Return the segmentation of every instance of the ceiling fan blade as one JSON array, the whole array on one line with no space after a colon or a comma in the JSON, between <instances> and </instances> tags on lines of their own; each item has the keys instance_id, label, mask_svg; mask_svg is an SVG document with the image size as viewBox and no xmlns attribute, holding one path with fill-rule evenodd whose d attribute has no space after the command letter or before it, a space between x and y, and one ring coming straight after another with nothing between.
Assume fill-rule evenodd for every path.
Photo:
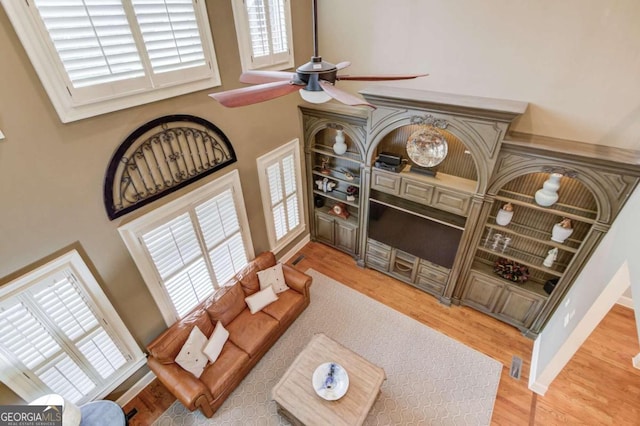
<instances>
[{"instance_id":1,"label":"ceiling fan blade","mask_svg":"<svg viewBox=\"0 0 640 426\"><path fill-rule=\"evenodd\" d=\"M412 79L420 77L428 76L428 74L407 74L405 75L371 75L367 76L347 75L337 75L335 80L341 80L364 81L376 81L399 80L403 80Z\"/></svg>"},{"instance_id":2,"label":"ceiling fan blade","mask_svg":"<svg viewBox=\"0 0 640 426\"><path fill-rule=\"evenodd\" d=\"M324 80L320 80L321 87L328 95L342 103L353 106L361 105L370 107L376 110L375 106L368 103L364 100L360 98L342 90L336 87L332 84Z\"/></svg>"},{"instance_id":3,"label":"ceiling fan blade","mask_svg":"<svg viewBox=\"0 0 640 426\"><path fill-rule=\"evenodd\" d=\"M336 68L339 70L343 69L350 66L351 64L352 63L348 61L344 61L337 64L336 63Z\"/></svg>"},{"instance_id":4,"label":"ceiling fan blade","mask_svg":"<svg viewBox=\"0 0 640 426\"><path fill-rule=\"evenodd\" d=\"M243 83L255 84L259 84L283 81L290 81L297 77L296 73L292 72L274 71L246 71L241 74L239 81Z\"/></svg>"},{"instance_id":5,"label":"ceiling fan blade","mask_svg":"<svg viewBox=\"0 0 640 426\"><path fill-rule=\"evenodd\" d=\"M278 82L274 82L253 86L210 94L208 95L226 107L239 107L254 104L273 99L298 91L302 87L297 85L292 84L288 81L282 81Z\"/></svg>"}]
</instances>

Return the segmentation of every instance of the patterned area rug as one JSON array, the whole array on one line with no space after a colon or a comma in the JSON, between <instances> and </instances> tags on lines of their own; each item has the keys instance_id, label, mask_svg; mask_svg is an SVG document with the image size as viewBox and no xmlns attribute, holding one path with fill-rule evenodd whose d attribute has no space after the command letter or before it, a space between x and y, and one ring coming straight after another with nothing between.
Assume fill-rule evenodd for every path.
<instances>
[{"instance_id":1,"label":"patterned area rug","mask_svg":"<svg viewBox=\"0 0 640 426\"><path fill-rule=\"evenodd\" d=\"M417 322L410 318L311 269L306 272L313 276L314 281L311 287L311 304L254 368L211 419L207 419L199 412L189 412L177 401L153 424L157 426L192 425L289 425L277 413L275 404L270 397L271 390L297 355L306 345L315 333L322 332L384 369L387 377L381 389L381 393L365 422L370 425L489 425L503 364Z\"/></svg>"}]
</instances>

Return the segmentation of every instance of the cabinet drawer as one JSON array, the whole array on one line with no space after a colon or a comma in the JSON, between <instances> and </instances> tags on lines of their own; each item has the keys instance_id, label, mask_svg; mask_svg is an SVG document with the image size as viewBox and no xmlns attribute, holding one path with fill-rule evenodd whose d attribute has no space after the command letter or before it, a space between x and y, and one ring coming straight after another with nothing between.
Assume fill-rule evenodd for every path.
<instances>
[{"instance_id":1,"label":"cabinet drawer","mask_svg":"<svg viewBox=\"0 0 640 426\"><path fill-rule=\"evenodd\" d=\"M468 212L470 204L470 195L463 193L461 193L447 189L435 187L432 202L432 206L440 209L461 215L466 216Z\"/></svg>"},{"instance_id":2,"label":"cabinet drawer","mask_svg":"<svg viewBox=\"0 0 640 426\"><path fill-rule=\"evenodd\" d=\"M367 254L366 259L366 263L368 267L386 272L389 270L389 259L383 259L376 256L373 256L369 254Z\"/></svg>"},{"instance_id":3,"label":"cabinet drawer","mask_svg":"<svg viewBox=\"0 0 640 426\"><path fill-rule=\"evenodd\" d=\"M415 285L420 288L430 293L438 296L442 295L444 291L445 285L441 283L435 282L420 275L417 275Z\"/></svg>"},{"instance_id":4,"label":"cabinet drawer","mask_svg":"<svg viewBox=\"0 0 640 426\"><path fill-rule=\"evenodd\" d=\"M431 262L421 258L420 262L420 266L426 269L429 269L437 271L446 275L448 275L450 271L450 269L440 265Z\"/></svg>"},{"instance_id":5,"label":"cabinet drawer","mask_svg":"<svg viewBox=\"0 0 640 426\"><path fill-rule=\"evenodd\" d=\"M448 271L446 273L436 269L433 269L421 263L418 272L418 276L420 276L427 280L428 280L445 285L448 278Z\"/></svg>"},{"instance_id":6,"label":"cabinet drawer","mask_svg":"<svg viewBox=\"0 0 640 426\"><path fill-rule=\"evenodd\" d=\"M393 250L390 265L390 273L394 276L402 280L413 283L417 272L418 258L410 254L397 250Z\"/></svg>"},{"instance_id":7,"label":"cabinet drawer","mask_svg":"<svg viewBox=\"0 0 640 426\"><path fill-rule=\"evenodd\" d=\"M396 195L398 195L400 191L400 187L401 179L399 175L374 169L372 172L372 188L378 190Z\"/></svg>"},{"instance_id":8,"label":"cabinet drawer","mask_svg":"<svg viewBox=\"0 0 640 426\"><path fill-rule=\"evenodd\" d=\"M373 240L369 239L367 246L367 254L370 255L375 256L382 259L389 260L391 256L391 247Z\"/></svg>"},{"instance_id":9,"label":"cabinet drawer","mask_svg":"<svg viewBox=\"0 0 640 426\"><path fill-rule=\"evenodd\" d=\"M400 196L410 200L418 202L424 204L430 204L434 187L431 185L424 183L405 178L402 178L400 192Z\"/></svg>"}]
</instances>

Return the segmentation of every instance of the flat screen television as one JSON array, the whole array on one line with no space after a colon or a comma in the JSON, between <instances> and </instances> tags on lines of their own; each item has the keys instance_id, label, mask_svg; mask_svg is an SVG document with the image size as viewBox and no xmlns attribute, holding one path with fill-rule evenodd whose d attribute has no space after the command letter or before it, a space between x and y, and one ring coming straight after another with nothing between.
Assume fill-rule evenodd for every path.
<instances>
[{"instance_id":1,"label":"flat screen television","mask_svg":"<svg viewBox=\"0 0 640 426\"><path fill-rule=\"evenodd\" d=\"M453 226L429 219L425 217L378 202L370 198L369 205L369 215L368 234L370 238L447 268L451 268L454 262L463 230Z\"/></svg>"}]
</instances>

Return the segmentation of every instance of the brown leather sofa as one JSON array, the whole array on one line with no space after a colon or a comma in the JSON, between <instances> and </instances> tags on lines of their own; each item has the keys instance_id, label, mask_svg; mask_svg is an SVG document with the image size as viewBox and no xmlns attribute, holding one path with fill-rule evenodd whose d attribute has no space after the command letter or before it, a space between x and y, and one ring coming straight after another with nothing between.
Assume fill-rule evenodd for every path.
<instances>
[{"instance_id":1,"label":"brown leather sofa","mask_svg":"<svg viewBox=\"0 0 640 426\"><path fill-rule=\"evenodd\" d=\"M254 366L310 303L309 288L312 281L311 277L287 265L283 266L285 280L290 289L278 294L279 299L252 315L243 299L259 290L257 272L275 265L276 261L273 253L266 252L259 255L232 279L234 283L224 287L199 305L191 312L164 332L148 345L148 365L162 383L189 411L200 409L206 417L211 417ZM215 363L209 363L199 379L173 362L196 324L208 338L213 331L217 321L221 321L229 333L229 337Z\"/></svg>"}]
</instances>

